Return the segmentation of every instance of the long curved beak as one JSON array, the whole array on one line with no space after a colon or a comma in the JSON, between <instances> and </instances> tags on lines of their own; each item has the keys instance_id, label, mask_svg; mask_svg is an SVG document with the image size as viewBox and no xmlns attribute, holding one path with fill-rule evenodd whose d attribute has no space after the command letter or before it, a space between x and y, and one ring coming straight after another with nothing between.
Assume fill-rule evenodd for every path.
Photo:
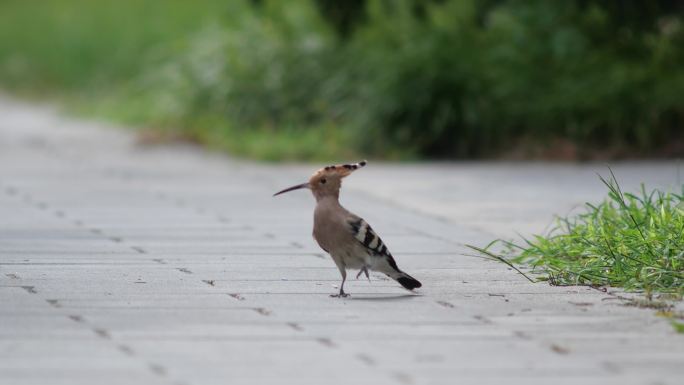
<instances>
[{"instance_id":1,"label":"long curved beak","mask_svg":"<svg viewBox=\"0 0 684 385\"><path fill-rule=\"evenodd\" d=\"M276 193L272 196L275 196L288 192L299 189L305 188L309 188L309 183L307 182L308 183L304 183L287 188Z\"/></svg>"}]
</instances>

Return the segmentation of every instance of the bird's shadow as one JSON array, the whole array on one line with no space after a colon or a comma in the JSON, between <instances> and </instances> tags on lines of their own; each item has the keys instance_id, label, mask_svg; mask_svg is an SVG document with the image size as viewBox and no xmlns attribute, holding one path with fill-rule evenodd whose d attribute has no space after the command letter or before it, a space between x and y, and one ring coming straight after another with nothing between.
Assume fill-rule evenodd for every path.
<instances>
[{"instance_id":1,"label":"bird's shadow","mask_svg":"<svg viewBox=\"0 0 684 385\"><path fill-rule=\"evenodd\" d=\"M345 299L359 301L395 301L408 300L412 298L417 298L423 296L419 294L369 294L363 295L357 294L355 295L351 295Z\"/></svg>"}]
</instances>

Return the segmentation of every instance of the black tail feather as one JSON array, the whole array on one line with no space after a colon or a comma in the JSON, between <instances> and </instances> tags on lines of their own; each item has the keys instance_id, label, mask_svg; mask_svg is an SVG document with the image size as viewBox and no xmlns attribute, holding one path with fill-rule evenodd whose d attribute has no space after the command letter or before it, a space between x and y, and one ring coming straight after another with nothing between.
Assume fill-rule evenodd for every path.
<instances>
[{"instance_id":1,"label":"black tail feather","mask_svg":"<svg viewBox=\"0 0 684 385\"><path fill-rule=\"evenodd\" d=\"M414 290L412 289L420 288L422 285L419 281L405 273L404 272L401 276L396 279L398 283L399 283L405 288L409 290Z\"/></svg>"}]
</instances>

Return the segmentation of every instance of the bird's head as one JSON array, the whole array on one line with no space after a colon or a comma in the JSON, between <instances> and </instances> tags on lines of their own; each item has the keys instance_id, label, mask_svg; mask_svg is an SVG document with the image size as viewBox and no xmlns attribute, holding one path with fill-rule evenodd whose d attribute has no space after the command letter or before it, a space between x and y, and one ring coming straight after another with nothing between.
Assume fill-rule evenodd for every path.
<instances>
[{"instance_id":1,"label":"bird's head","mask_svg":"<svg viewBox=\"0 0 684 385\"><path fill-rule=\"evenodd\" d=\"M274 194L275 196L298 189L307 188L311 190L317 200L327 196L331 196L338 197L342 179L350 174L354 171L365 166L367 163L365 160L357 163L333 165L327 166L316 171L310 178L308 182L293 186L285 189Z\"/></svg>"}]
</instances>

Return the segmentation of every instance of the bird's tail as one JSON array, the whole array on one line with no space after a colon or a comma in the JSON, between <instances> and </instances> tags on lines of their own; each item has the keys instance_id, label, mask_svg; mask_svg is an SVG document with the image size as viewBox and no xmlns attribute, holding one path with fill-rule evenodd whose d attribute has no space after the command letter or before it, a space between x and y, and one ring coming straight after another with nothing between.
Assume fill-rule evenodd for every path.
<instances>
[{"instance_id":1,"label":"bird's tail","mask_svg":"<svg viewBox=\"0 0 684 385\"><path fill-rule=\"evenodd\" d=\"M398 271L398 274L392 276L393 280L394 279L405 288L408 290L412 290L420 287L423 285L419 281L407 274L401 271Z\"/></svg>"},{"instance_id":2,"label":"bird's tail","mask_svg":"<svg viewBox=\"0 0 684 385\"><path fill-rule=\"evenodd\" d=\"M386 253L383 258L376 259L376 263L370 268L375 271L379 271L384 273L391 278L395 280L405 288L408 290L412 290L421 287L422 285L419 281L412 277L408 274L399 269L393 257L388 253ZM386 250L385 246L382 247Z\"/></svg>"}]
</instances>

